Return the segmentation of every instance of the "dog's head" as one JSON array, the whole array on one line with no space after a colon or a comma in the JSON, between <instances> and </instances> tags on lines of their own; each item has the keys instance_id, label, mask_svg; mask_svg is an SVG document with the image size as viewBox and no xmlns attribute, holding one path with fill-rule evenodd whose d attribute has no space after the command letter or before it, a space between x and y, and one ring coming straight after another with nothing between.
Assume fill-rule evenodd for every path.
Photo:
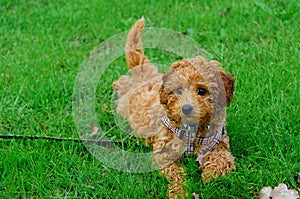
<instances>
[{"instance_id":1,"label":"dog's head","mask_svg":"<svg viewBox=\"0 0 300 199\"><path fill-rule=\"evenodd\" d=\"M208 61L202 57L197 57L191 60L186 59L173 63L169 71L163 77L163 83L160 90L160 102L164 107L169 119L177 124L183 123L188 124L196 124L203 127L207 127L211 121L211 118L216 106L216 101L223 99L224 103L220 103L222 107L228 106L233 98L234 78L229 74L224 72L223 68L217 68L221 64L216 61Z\"/></svg>"}]
</instances>

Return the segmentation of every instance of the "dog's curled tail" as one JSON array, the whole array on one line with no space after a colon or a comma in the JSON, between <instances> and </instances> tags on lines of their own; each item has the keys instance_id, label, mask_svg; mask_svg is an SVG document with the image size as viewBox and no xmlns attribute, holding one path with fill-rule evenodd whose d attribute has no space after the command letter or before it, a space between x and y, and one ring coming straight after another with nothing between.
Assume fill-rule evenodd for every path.
<instances>
[{"instance_id":1,"label":"dog's curled tail","mask_svg":"<svg viewBox=\"0 0 300 199\"><path fill-rule=\"evenodd\" d=\"M128 68L131 69L137 66L143 65L149 63L149 61L145 55L144 54L142 40L142 34L144 27L144 17L141 18L141 19L136 22L130 31L128 35L126 44L125 48L126 56L126 60L128 64Z\"/></svg>"}]
</instances>

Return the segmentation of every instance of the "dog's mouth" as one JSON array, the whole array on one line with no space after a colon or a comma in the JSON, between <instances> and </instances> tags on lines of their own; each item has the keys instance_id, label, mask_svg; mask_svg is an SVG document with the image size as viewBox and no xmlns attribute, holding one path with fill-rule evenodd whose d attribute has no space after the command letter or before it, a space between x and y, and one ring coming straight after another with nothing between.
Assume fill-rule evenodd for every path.
<instances>
[{"instance_id":1,"label":"dog's mouth","mask_svg":"<svg viewBox=\"0 0 300 199\"><path fill-rule=\"evenodd\" d=\"M198 125L199 121L199 119L200 119L198 115L196 116L190 115L192 116L188 116L181 114L180 117L181 123L183 126L192 127Z\"/></svg>"},{"instance_id":2,"label":"dog's mouth","mask_svg":"<svg viewBox=\"0 0 300 199\"><path fill-rule=\"evenodd\" d=\"M196 137L198 129L198 124L191 124L183 122L180 123L180 126L176 127L173 127L170 122L170 120L166 115L162 117L162 121L164 125L165 125L182 140L192 140Z\"/></svg>"},{"instance_id":3,"label":"dog's mouth","mask_svg":"<svg viewBox=\"0 0 300 199\"><path fill-rule=\"evenodd\" d=\"M179 139L189 141L187 140L192 140L196 137L198 129L198 125L196 124L193 125L189 124L181 123L181 126L179 128L179 132L175 132L179 137Z\"/></svg>"},{"instance_id":4,"label":"dog's mouth","mask_svg":"<svg viewBox=\"0 0 300 199\"><path fill-rule=\"evenodd\" d=\"M185 123L181 123L182 128L186 130L186 132L191 133L192 134L197 133L198 128L198 124L191 124Z\"/></svg>"}]
</instances>

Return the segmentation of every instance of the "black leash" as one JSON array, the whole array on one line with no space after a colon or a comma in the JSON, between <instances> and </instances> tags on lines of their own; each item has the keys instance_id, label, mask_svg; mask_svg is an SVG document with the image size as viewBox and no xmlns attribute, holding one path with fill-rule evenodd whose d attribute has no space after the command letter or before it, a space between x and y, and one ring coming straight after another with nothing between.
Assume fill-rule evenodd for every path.
<instances>
[{"instance_id":1,"label":"black leash","mask_svg":"<svg viewBox=\"0 0 300 199\"><path fill-rule=\"evenodd\" d=\"M79 143L80 142L85 142L91 144L95 144L99 146L105 147L110 149L114 149L115 147L113 143L111 141L107 140L101 140L85 139L67 138L52 137L46 136L39 136L21 135L4 134L0 134L0 139L15 139L15 140L19 139L40 140L47 140L58 141L62 142L66 141ZM115 141L114 143L116 143Z\"/></svg>"}]
</instances>

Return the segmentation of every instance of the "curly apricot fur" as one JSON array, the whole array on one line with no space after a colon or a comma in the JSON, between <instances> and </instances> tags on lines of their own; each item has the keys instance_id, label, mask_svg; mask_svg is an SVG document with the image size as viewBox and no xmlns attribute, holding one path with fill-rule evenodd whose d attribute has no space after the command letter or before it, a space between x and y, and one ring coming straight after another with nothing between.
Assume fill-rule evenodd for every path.
<instances>
[{"instance_id":1,"label":"curly apricot fur","mask_svg":"<svg viewBox=\"0 0 300 199\"><path fill-rule=\"evenodd\" d=\"M151 65L149 61L143 52L141 39L144 26L144 19L137 21L128 35L126 46L126 58L131 76L122 76L112 85L118 96L116 112L127 119L131 127L141 138L145 138L147 144L152 145L153 151L153 162L161 164L160 172L168 178L170 182L167 195L171 198L183 198L186 193L184 189L184 170L180 165L179 161L182 153L183 143L178 137L162 124L161 119L164 115L168 116L173 127L178 127L181 121L187 122L198 123L199 127L197 135L205 135L208 125L215 110L211 103L217 99L212 98L213 93L218 98L222 93L217 89L224 86L226 97L226 105L228 105L233 98L233 90L234 80L231 75L224 72L222 68L215 70L215 67L219 67L220 63L216 61L209 61L204 58L199 56L192 59L186 59L173 63L169 71L164 75L160 74L155 66ZM234 159L229 150L229 139L227 135L223 135L222 139L218 145L204 157L202 179L206 182L216 177L225 175L227 172L235 170ZM193 111L187 119L181 111L183 105L188 103L193 107ZM202 96L197 95L197 88L207 89L207 93ZM221 113L216 113L221 119L225 119L225 115ZM219 83L215 80L217 76L221 76ZM181 92L176 92L180 86Z\"/></svg>"}]
</instances>

